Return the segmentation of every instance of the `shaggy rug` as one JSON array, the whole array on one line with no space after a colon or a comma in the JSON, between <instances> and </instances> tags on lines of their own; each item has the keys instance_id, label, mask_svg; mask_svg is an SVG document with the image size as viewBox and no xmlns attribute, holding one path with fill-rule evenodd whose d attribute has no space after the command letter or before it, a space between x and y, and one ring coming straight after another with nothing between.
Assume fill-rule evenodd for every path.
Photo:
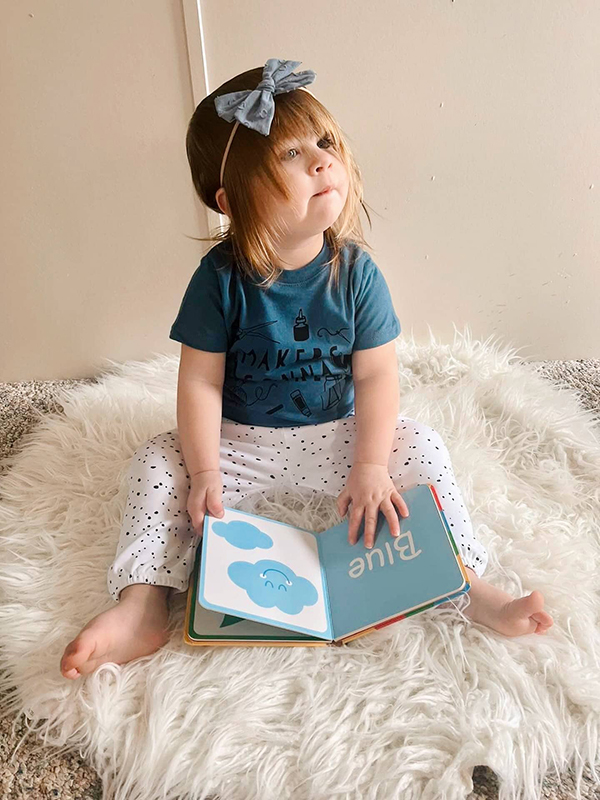
<instances>
[{"instance_id":1,"label":"shaggy rug","mask_svg":"<svg viewBox=\"0 0 600 800\"><path fill-rule=\"evenodd\" d=\"M177 357L160 355L146 362L108 363L97 383L60 397L65 414L44 415L14 458L2 483L0 502L0 621L5 689L14 686L9 707L20 712L45 744L78 748L102 776L105 797L117 800L191 799L260 800L400 799L464 798L472 790L472 767L487 764L500 778L499 800L516 797L537 800L543 775L572 766L579 779L587 763L599 785L600 679L599 596L600 430L570 392L557 389L527 368L511 348L472 340L468 330L448 346L434 340L422 346L403 335L397 342L402 414L428 423L443 435L476 531L491 555L485 579L516 596L540 589L555 623L546 636L507 638L472 623L455 608L433 609L340 648L190 648L182 643L184 596L175 599L170 643L155 654L121 667L109 663L85 680L65 682L58 669L63 648L89 618L113 604L106 592L106 568L112 560L127 492L125 480L131 455L143 440L175 426ZM239 507L321 531L338 522L334 497L277 494L246 499Z\"/></svg>"}]
</instances>

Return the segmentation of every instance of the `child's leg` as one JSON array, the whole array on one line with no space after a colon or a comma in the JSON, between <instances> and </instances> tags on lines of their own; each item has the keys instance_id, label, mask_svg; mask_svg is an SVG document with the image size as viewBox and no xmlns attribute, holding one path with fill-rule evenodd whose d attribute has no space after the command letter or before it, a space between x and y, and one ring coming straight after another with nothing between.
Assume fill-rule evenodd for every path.
<instances>
[{"instance_id":1,"label":"child's leg","mask_svg":"<svg viewBox=\"0 0 600 800\"><path fill-rule=\"evenodd\" d=\"M116 557L108 572L108 589L116 601L125 585L144 583L169 587L178 592L186 592L199 540L186 509L191 484L182 453L178 431L174 429L156 436L142 445L134 454L128 478L130 491L123 519ZM220 465L223 481L223 505L234 507L250 492L267 490L275 485L278 473L273 471L273 465L284 459L281 435L275 429L245 425L224 419L221 431Z\"/></svg>"},{"instance_id":2,"label":"child's leg","mask_svg":"<svg viewBox=\"0 0 600 800\"><path fill-rule=\"evenodd\" d=\"M74 679L92 672L104 662L125 663L133 659L150 654L168 641L167 627L168 623L167 596L170 588L156 585L132 584L122 590L119 603L93 618L66 647L61 660L61 672L64 677Z\"/></svg>"},{"instance_id":3,"label":"child's leg","mask_svg":"<svg viewBox=\"0 0 600 800\"><path fill-rule=\"evenodd\" d=\"M167 641L167 599L170 591L185 592L199 542L186 509L190 482L176 429L158 435L142 444L132 458L128 475L129 495L124 513L116 557L108 572L108 588L117 605L94 618L66 648L61 664L62 675L71 679L89 673L106 660L122 663L153 652ZM223 505L234 507L250 492L269 490L287 475L286 457L280 430L222 420L220 457L223 480Z\"/></svg>"},{"instance_id":4,"label":"child's leg","mask_svg":"<svg viewBox=\"0 0 600 800\"><path fill-rule=\"evenodd\" d=\"M552 617L544 610L544 596L536 590L527 596L517 599L480 578L467 566L471 582L471 588L469 592L470 603L464 611L465 615L475 622L482 624L510 637L533 633L544 634L553 623Z\"/></svg>"},{"instance_id":5,"label":"child's leg","mask_svg":"<svg viewBox=\"0 0 600 800\"><path fill-rule=\"evenodd\" d=\"M433 484L437 490L453 535L464 562L480 576L484 573L488 558L487 551L476 538L460 490L456 485L448 451L439 434L427 425L399 415L396 426L396 435L388 464L389 473L395 486L401 491L423 483ZM337 497L345 486L352 465L356 432L356 418L352 416L323 424L285 429L286 445L291 445L290 455L291 479L295 485L311 488Z\"/></svg>"},{"instance_id":6,"label":"child's leg","mask_svg":"<svg viewBox=\"0 0 600 800\"><path fill-rule=\"evenodd\" d=\"M449 452L440 435L431 427L400 415L397 420L396 435L388 465L389 473L395 486L401 491L422 483L430 483L436 488L455 541L471 579L471 589L467 595L439 607L456 606L474 621L482 623L508 636L515 636L527 633L544 633L552 624L552 618L543 609L544 597L538 590L523 598L515 599L481 579L488 562L487 551L474 535L472 524L460 490L456 483ZM356 431L356 417L350 417L319 425L295 427L285 430L293 484L315 489L337 497L345 486L352 463Z\"/></svg>"}]
</instances>

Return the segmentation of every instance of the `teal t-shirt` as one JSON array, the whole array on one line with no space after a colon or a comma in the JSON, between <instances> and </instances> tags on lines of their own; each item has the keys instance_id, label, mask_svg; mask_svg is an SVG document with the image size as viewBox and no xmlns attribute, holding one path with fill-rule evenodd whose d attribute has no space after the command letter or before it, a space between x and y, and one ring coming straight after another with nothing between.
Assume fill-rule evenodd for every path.
<instances>
[{"instance_id":1,"label":"teal t-shirt","mask_svg":"<svg viewBox=\"0 0 600 800\"><path fill-rule=\"evenodd\" d=\"M298 269L284 271L272 286L265 289L244 278L235 267L229 242L220 242L204 256L189 282L169 338L201 350L226 353L222 417L246 424L273 427L284 427L322 423L354 414L354 390L351 359L352 352L382 345L396 338L401 330L385 279L369 254L354 244L345 245L342 254L339 286L328 285L330 251L325 239L322 250L310 263Z\"/></svg>"}]
</instances>

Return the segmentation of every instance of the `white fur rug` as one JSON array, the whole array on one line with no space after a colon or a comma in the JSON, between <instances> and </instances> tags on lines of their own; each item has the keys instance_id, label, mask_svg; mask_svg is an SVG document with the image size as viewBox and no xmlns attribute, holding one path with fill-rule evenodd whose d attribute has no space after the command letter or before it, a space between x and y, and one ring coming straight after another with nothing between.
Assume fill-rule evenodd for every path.
<instances>
[{"instance_id":1,"label":"white fur rug","mask_svg":"<svg viewBox=\"0 0 600 800\"><path fill-rule=\"evenodd\" d=\"M468 328L449 345L434 341L420 346L403 333L397 341L402 414L431 425L444 437L477 533L491 554L485 579L517 596L540 589L555 623L547 635L507 638L474 624L453 608L431 610L340 648L191 648L182 643L184 596L177 597L171 642L158 653L124 666L106 665L88 678L70 682L60 677L59 662L64 646L93 615L113 605L106 588L106 568L112 560L126 498L125 477L131 455L144 439L176 426L177 357L162 354L146 362L105 362L99 384L86 386L60 398L66 415L43 415L0 484L0 637L4 686L17 686L10 708L23 711L45 744L76 748L91 761L103 779L106 799L138 800L218 798L222 800L452 800L468 796L474 765L487 765L501 777L500 798L538 799L543 773L572 765L579 776L586 762L593 768L600 758L600 596L600 431L591 413L583 410L573 393L547 383L510 348L472 340ZM338 521L333 498L273 495L267 500L247 499L241 507L320 531Z\"/></svg>"}]
</instances>

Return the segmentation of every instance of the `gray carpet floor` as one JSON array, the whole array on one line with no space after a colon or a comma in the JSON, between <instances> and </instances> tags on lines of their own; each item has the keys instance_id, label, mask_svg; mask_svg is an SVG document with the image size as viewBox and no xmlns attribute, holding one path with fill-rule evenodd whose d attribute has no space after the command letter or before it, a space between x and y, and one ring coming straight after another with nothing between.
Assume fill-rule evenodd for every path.
<instances>
[{"instance_id":1,"label":"gray carpet floor","mask_svg":"<svg viewBox=\"0 0 600 800\"><path fill-rule=\"evenodd\" d=\"M8 715L0 719L0 799L5 800L45 800L49 798L61 800L102 800L101 782L93 769L74 752L58 754L49 749L40 751L39 745L30 736L15 750L26 730L24 723ZM87 383L95 383L95 378L79 381L33 381L0 384L0 480L8 468L4 461L7 456L17 452L23 444L23 436L34 428L41 415L50 412L64 412L56 398L57 388L74 388ZM595 413L600 424L600 359L584 360L529 362L529 366L554 384L568 389L576 394L582 407ZM543 785L539 800L573 800L576 796L572 771L568 771L559 778L548 776ZM474 790L467 800L498 800L498 782L494 773L486 767L476 767L473 774ZM590 771L586 771L582 787L582 800L600 800L600 787L594 785ZM0 697L0 714L2 707L2 697Z\"/></svg>"}]
</instances>

